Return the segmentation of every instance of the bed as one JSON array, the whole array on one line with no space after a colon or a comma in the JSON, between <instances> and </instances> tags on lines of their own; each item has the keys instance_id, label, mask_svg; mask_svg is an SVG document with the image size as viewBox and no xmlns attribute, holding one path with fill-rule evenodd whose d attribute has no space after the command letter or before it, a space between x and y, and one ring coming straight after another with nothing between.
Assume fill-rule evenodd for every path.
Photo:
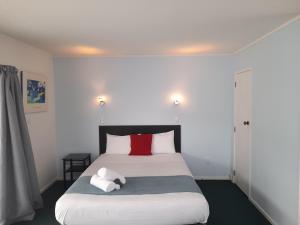
<instances>
[{"instance_id":1,"label":"bed","mask_svg":"<svg viewBox=\"0 0 300 225\"><path fill-rule=\"evenodd\" d=\"M157 126L99 126L100 156L86 170L81 176L56 203L55 214L57 220L60 224L67 225L106 225L110 224L117 225L165 225L206 224L209 214L209 206L203 194L199 191L184 191L189 190L188 183L195 186L195 182L190 171L186 165L181 155L181 131L179 125L161 125ZM106 144L106 134L121 135L144 133L160 133L174 130L174 139L176 154L157 154L150 156L111 155L105 154ZM114 193L107 195L97 195L87 192L74 191L85 177L87 181L100 167L106 167L116 171L124 175L128 180L146 181L146 185L154 185L150 189L140 193L138 188L123 194ZM127 188L125 183L124 190ZM165 191L161 191L164 187Z\"/></svg>"}]
</instances>

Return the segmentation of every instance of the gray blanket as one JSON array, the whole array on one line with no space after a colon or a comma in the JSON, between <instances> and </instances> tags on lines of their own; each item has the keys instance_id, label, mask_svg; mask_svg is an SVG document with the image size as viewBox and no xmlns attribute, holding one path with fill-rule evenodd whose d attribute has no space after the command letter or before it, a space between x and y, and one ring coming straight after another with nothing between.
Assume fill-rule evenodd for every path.
<instances>
[{"instance_id":1,"label":"gray blanket","mask_svg":"<svg viewBox=\"0 0 300 225\"><path fill-rule=\"evenodd\" d=\"M122 186L120 190L115 190L111 192L105 192L91 185L90 182L91 176L82 176L67 190L66 194L75 193L83 194L104 195L135 195L156 194L173 193L188 192L197 193L201 193L200 189L192 177L188 176L162 176L140 177L130 177L126 178L126 184Z\"/></svg>"}]
</instances>

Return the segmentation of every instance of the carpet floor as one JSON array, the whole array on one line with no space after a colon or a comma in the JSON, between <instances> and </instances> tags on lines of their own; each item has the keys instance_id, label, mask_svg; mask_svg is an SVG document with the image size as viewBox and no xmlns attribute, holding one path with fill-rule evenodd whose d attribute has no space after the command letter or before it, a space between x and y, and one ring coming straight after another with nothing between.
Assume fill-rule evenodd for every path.
<instances>
[{"instance_id":1,"label":"carpet floor","mask_svg":"<svg viewBox=\"0 0 300 225\"><path fill-rule=\"evenodd\" d=\"M210 216L207 225L271 225L265 218L248 199L246 195L243 194L237 186L229 181L202 181L197 181L197 182L209 203L210 209ZM44 192L42 196L44 200L44 208L37 211L34 221L17 223L14 225L59 225L55 218L54 214L55 202L64 192L63 182L58 181Z\"/></svg>"}]
</instances>

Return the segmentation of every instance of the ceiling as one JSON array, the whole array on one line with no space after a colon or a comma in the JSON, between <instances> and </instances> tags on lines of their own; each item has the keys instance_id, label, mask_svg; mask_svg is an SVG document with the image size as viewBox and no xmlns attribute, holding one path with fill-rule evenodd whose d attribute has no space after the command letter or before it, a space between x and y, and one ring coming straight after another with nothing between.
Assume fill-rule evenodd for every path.
<instances>
[{"instance_id":1,"label":"ceiling","mask_svg":"<svg viewBox=\"0 0 300 225\"><path fill-rule=\"evenodd\" d=\"M225 54L234 52L300 14L300 0L50 0L46 1L36 0L0 0L0 32L51 52L55 56L120 56L143 55L192 55L215 54Z\"/></svg>"}]
</instances>

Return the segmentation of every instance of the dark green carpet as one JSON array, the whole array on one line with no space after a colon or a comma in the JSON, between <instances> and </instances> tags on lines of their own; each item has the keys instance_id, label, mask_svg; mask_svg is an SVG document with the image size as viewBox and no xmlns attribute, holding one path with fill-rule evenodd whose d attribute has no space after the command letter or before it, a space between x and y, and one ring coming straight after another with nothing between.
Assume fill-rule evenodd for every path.
<instances>
[{"instance_id":1,"label":"dark green carpet","mask_svg":"<svg viewBox=\"0 0 300 225\"><path fill-rule=\"evenodd\" d=\"M197 181L210 206L210 215L209 220L207 225L271 225L267 220L255 207L248 199L246 195L234 184L230 181Z\"/></svg>"},{"instance_id":2,"label":"dark green carpet","mask_svg":"<svg viewBox=\"0 0 300 225\"><path fill-rule=\"evenodd\" d=\"M271 225L257 210L249 201L245 195L241 192L237 186L228 181L197 181L209 203L210 207L210 217L207 225ZM44 208L37 211L36 218L32 221L28 222L16 223L19 225L59 225L59 223L55 221L54 210L56 200L64 193L63 182L59 181L52 185L48 190L43 193L44 204Z\"/></svg>"}]
</instances>

